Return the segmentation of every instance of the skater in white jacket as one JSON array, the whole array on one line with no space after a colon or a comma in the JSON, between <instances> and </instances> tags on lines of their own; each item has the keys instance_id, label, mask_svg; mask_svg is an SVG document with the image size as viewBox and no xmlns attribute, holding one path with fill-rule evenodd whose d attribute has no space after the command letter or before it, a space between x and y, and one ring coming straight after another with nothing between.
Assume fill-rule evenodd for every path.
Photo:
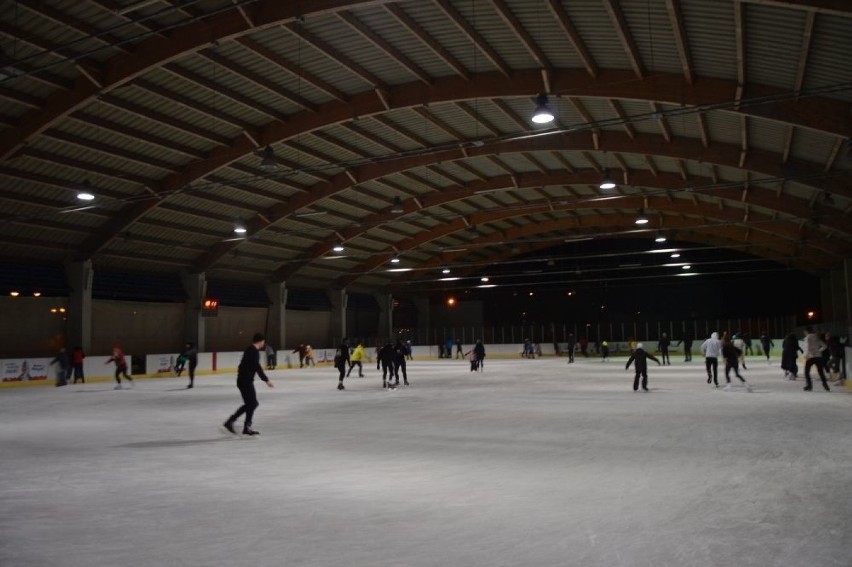
<instances>
[{"instance_id":1,"label":"skater in white jacket","mask_svg":"<svg viewBox=\"0 0 852 567\"><path fill-rule=\"evenodd\" d=\"M707 382L709 385L713 381L716 387L718 387L718 360L722 350L722 345L717 332L713 332L710 338L704 341L700 348L705 357L705 364L708 377Z\"/></svg>"}]
</instances>

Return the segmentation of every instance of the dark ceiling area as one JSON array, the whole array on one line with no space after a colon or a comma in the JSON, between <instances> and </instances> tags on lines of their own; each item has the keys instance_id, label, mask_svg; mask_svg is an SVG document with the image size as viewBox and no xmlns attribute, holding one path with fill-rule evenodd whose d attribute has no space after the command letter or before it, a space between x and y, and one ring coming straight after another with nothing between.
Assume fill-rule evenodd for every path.
<instances>
[{"instance_id":1,"label":"dark ceiling area","mask_svg":"<svg viewBox=\"0 0 852 567\"><path fill-rule=\"evenodd\" d=\"M202 273L218 281L284 281L301 288L391 289L398 293L567 291L631 285L666 286L666 282L811 281L852 257L852 187L849 137L852 131L852 3L845 0L447 0L388 1L168 0L3 0L0 4L0 261L45 264L91 260L96 272ZM532 122L533 111L545 102L554 119L548 123Z\"/></svg>"}]
</instances>

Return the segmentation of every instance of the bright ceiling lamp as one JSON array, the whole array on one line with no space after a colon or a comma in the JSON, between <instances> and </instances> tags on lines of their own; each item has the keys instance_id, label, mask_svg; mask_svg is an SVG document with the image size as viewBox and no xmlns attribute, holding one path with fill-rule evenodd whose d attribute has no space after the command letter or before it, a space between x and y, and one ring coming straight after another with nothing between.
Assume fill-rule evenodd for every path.
<instances>
[{"instance_id":1,"label":"bright ceiling lamp","mask_svg":"<svg viewBox=\"0 0 852 567\"><path fill-rule=\"evenodd\" d=\"M246 227L241 223L236 223L234 227L234 233L239 234L245 234L247 231Z\"/></svg>"},{"instance_id":2,"label":"bright ceiling lamp","mask_svg":"<svg viewBox=\"0 0 852 567\"><path fill-rule=\"evenodd\" d=\"M331 249L335 252L342 252L344 251L344 247L340 244L336 245Z\"/></svg>"},{"instance_id":3,"label":"bright ceiling lamp","mask_svg":"<svg viewBox=\"0 0 852 567\"><path fill-rule=\"evenodd\" d=\"M684 270L690 270L692 266L690 265L683 265L681 268Z\"/></svg>"},{"instance_id":4,"label":"bright ceiling lamp","mask_svg":"<svg viewBox=\"0 0 852 567\"><path fill-rule=\"evenodd\" d=\"M655 242L659 243L666 242L667 238L666 237L663 233L658 232L655 239Z\"/></svg>"},{"instance_id":5,"label":"bright ceiling lamp","mask_svg":"<svg viewBox=\"0 0 852 567\"><path fill-rule=\"evenodd\" d=\"M672 253L670 257L673 258L678 258L682 255L679 254L681 253L676 252Z\"/></svg>"},{"instance_id":6,"label":"bright ceiling lamp","mask_svg":"<svg viewBox=\"0 0 852 567\"><path fill-rule=\"evenodd\" d=\"M599 186L600 189L605 190L610 190L615 188L616 184L612 177L610 176L609 171L605 168L603 178Z\"/></svg>"},{"instance_id":7,"label":"bright ceiling lamp","mask_svg":"<svg viewBox=\"0 0 852 567\"><path fill-rule=\"evenodd\" d=\"M83 182L76 186L77 193L76 197L80 200L85 201L90 201L95 199L94 189L89 180L84 180Z\"/></svg>"},{"instance_id":8,"label":"bright ceiling lamp","mask_svg":"<svg viewBox=\"0 0 852 567\"><path fill-rule=\"evenodd\" d=\"M444 268L442 271L443 274L448 274L452 271L448 268Z\"/></svg>"},{"instance_id":9,"label":"bright ceiling lamp","mask_svg":"<svg viewBox=\"0 0 852 567\"><path fill-rule=\"evenodd\" d=\"M266 146L262 152L262 159L260 164L260 168L266 171L271 171L277 169L279 165L275 155L274 151L271 146Z\"/></svg>"},{"instance_id":10,"label":"bright ceiling lamp","mask_svg":"<svg viewBox=\"0 0 852 567\"><path fill-rule=\"evenodd\" d=\"M397 264L401 261L398 255L391 257L390 263Z\"/></svg>"},{"instance_id":11,"label":"bright ceiling lamp","mask_svg":"<svg viewBox=\"0 0 852 567\"><path fill-rule=\"evenodd\" d=\"M649 223L649 219L641 208L637 217L634 222L638 225L644 225Z\"/></svg>"},{"instance_id":12,"label":"bright ceiling lamp","mask_svg":"<svg viewBox=\"0 0 852 567\"><path fill-rule=\"evenodd\" d=\"M537 124L546 124L552 122L555 117L549 105L547 94L542 93L537 96L536 103L536 107L532 116L532 121Z\"/></svg>"}]
</instances>

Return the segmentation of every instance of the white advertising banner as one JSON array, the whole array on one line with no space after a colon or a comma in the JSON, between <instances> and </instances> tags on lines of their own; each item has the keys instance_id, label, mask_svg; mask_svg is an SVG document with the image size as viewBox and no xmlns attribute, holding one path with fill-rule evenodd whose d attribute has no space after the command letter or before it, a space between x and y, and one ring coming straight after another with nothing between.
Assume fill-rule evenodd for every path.
<instances>
[{"instance_id":1,"label":"white advertising banner","mask_svg":"<svg viewBox=\"0 0 852 567\"><path fill-rule=\"evenodd\" d=\"M50 358L28 358L24 359L2 359L2 382L19 382L40 381L47 380L50 360Z\"/></svg>"},{"instance_id":2,"label":"white advertising banner","mask_svg":"<svg viewBox=\"0 0 852 567\"><path fill-rule=\"evenodd\" d=\"M175 355L162 354L160 355L148 355L146 358L146 369L148 374L172 374L173 372L175 361Z\"/></svg>"}]
</instances>

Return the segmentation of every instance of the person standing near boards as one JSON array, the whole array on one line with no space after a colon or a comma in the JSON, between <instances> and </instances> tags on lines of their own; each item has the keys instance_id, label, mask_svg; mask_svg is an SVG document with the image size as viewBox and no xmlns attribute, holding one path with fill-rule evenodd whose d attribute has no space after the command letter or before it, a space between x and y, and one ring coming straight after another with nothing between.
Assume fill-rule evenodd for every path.
<instances>
[{"instance_id":1,"label":"person standing near boards","mask_svg":"<svg viewBox=\"0 0 852 567\"><path fill-rule=\"evenodd\" d=\"M254 377L256 373L270 388L274 387L273 383L266 376L260 363L260 356L259 351L264 349L265 339L261 333L255 333L252 339L252 344L245 349L238 368L237 385L243 400L243 405L239 407L235 413L227 419L223 426L228 433L236 434L234 423L241 416L245 414L244 426L242 431L243 435L254 436L260 433L252 429L253 416L258 404L254 384Z\"/></svg>"},{"instance_id":2,"label":"person standing near boards","mask_svg":"<svg viewBox=\"0 0 852 567\"><path fill-rule=\"evenodd\" d=\"M661 353L662 365L670 365L669 348L671 341L665 332L663 332L658 342L658 349Z\"/></svg>"},{"instance_id":3,"label":"person standing near boards","mask_svg":"<svg viewBox=\"0 0 852 567\"><path fill-rule=\"evenodd\" d=\"M105 364L109 364L111 362L115 362L116 367L115 372L115 379L117 383L114 389L118 390L122 389L121 378L122 374L128 382L129 387L133 388L133 380L127 371L128 369L125 356L122 351L119 344L113 346L113 353L111 357L107 359Z\"/></svg>"}]
</instances>

